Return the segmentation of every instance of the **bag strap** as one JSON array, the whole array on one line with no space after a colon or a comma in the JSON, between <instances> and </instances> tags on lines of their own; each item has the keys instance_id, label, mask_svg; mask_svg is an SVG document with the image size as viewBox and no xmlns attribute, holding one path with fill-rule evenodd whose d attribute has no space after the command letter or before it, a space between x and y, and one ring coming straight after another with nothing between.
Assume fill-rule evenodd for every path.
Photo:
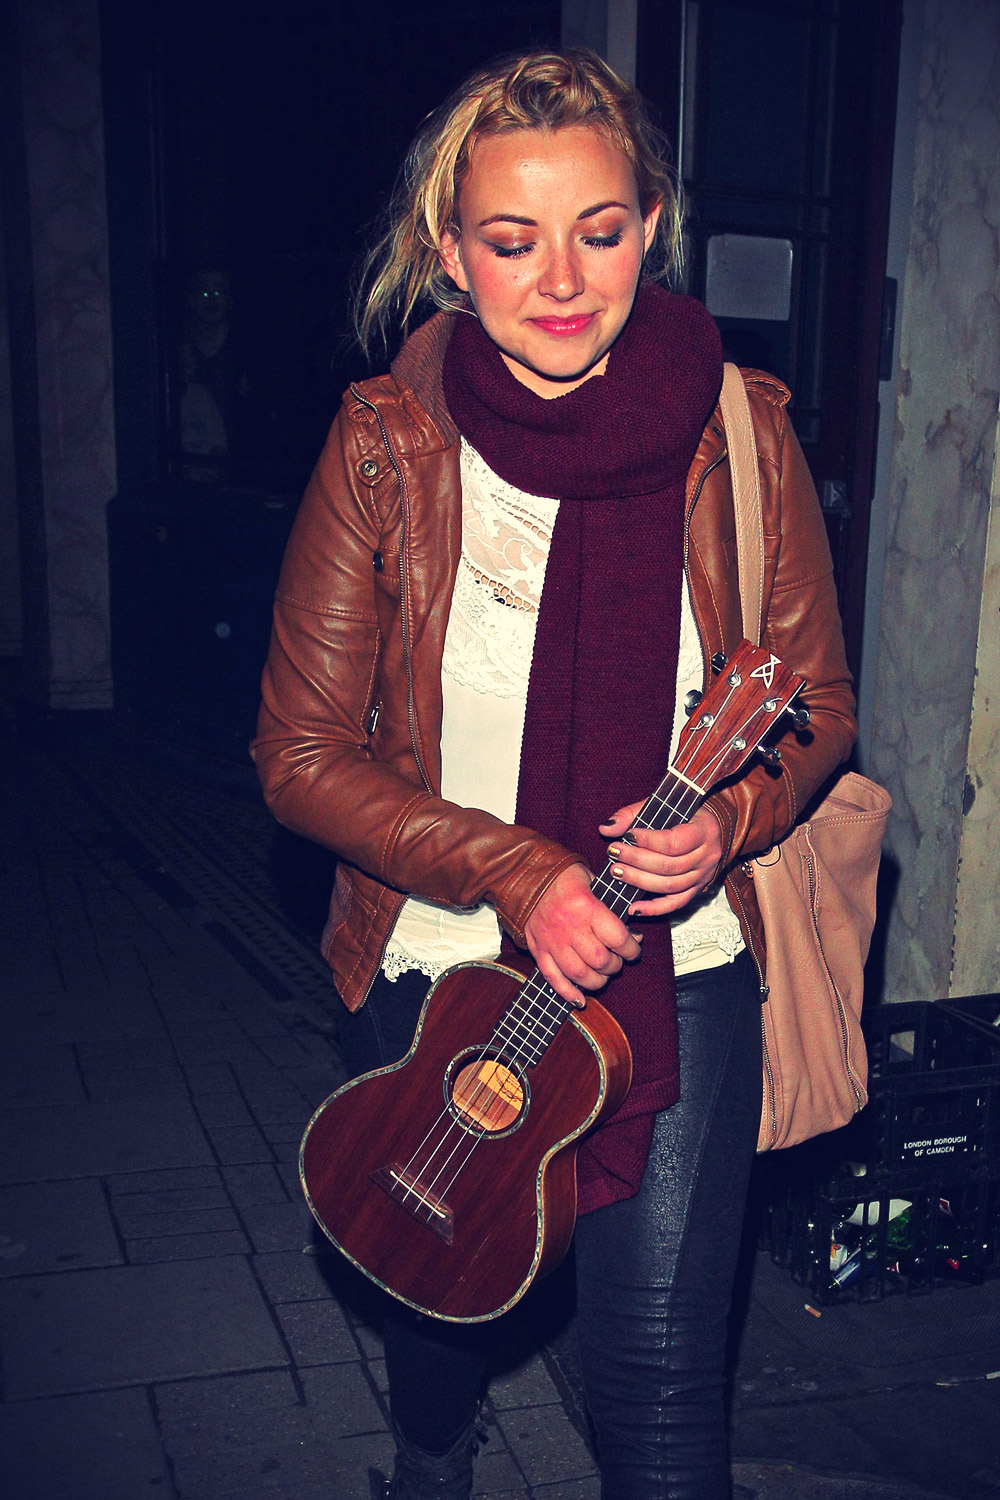
<instances>
[{"instance_id":1,"label":"bag strap","mask_svg":"<svg viewBox=\"0 0 1000 1500\"><path fill-rule=\"evenodd\" d=\"M760 480L755 438L746 390L740 371L734 364L726 362L720 398L720 406L727 439L735 513L738 581L740 589L744 635L756 645L761 642L764 556Z\"/></svg>"}]
</instances>

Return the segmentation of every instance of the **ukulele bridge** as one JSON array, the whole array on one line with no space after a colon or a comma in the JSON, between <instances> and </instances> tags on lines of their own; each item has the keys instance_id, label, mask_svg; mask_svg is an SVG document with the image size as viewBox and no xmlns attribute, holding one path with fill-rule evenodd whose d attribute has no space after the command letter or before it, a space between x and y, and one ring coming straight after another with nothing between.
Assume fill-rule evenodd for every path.
<instances>
[{"instance_id":1,"label":"ukulele bridge","mask_svg":"<svg viewBox=\"0 0 1000 1500\"><path fill-rule=\"evenodd\" d=\"M395 1164L377 1169L371 1173L371 1179L416 1219L425 1225L449 1245L453 1243L453 1214L448 1205L425 1187L418 1177Z\"/></svg>"}]
</instances>

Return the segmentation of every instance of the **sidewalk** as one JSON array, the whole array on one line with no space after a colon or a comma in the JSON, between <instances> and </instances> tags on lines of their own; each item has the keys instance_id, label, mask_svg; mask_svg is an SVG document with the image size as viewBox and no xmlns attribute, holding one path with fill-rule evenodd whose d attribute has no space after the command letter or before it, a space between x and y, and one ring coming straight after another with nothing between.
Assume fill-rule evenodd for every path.
<instances>
[{"instance_id":1,"label":"sidewalk","mask_svg":"<svg viewBox=\"0 0 1000 1500\"><path fill-rule=\"evenodd\" d=\"M0 1425L7 1495L30 1500L370 1500L369 1467L389 1465L383 1360L369 1293L314 1231L297 1185L296 1152L304 1121L342 1077L313 933L327 862L274 830L243 768L163 750L107 721L79 720L35 740L3 728L0 955L6 1042L0 1061L4 1133L0 1156L0 1330L4 1362ZM762 1500L908 1500L924 1496L1000 1497L1000 1382L982 1378L1000 1364L1000 1285L944 1289L923 1301L804 1314L802 1291L759 1257L734 1384L734 1478ZM597 1500L599 1491L562 1304L571 1293L562 1273L515 1324L485 1412L488 1439L478 1459L477 1492L508 1500ZM289 871L301 882L289 899Z\"/></svg>"}]
</instances>

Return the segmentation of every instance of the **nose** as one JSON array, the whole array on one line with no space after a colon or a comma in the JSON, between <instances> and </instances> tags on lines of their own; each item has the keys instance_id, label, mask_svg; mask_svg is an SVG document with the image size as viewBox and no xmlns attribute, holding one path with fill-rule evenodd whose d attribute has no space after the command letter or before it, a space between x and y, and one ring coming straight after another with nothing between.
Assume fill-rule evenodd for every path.
<instances>
[{"instance_id":1,"label":"nose","mask_svg":"<svg viewBox=\"0 0 1000 1500\"><path fill-rule=\"evenodd\" d=\"M585 281L575 253L570 245L554 247L539 278L538 289L540 294L561 302L570 300L584 291Z\"/></svg>"}]
</instances>

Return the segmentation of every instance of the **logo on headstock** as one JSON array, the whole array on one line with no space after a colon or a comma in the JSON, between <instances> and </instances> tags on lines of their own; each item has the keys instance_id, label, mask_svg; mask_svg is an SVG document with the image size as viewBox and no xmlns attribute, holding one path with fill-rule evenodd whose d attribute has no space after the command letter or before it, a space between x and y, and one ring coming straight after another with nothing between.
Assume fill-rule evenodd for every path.
<instances>
[{"instance_id":1,"label":"logo on headstock","mask_svg":"<svg viewBox=\"0 0 1000 1500\"><path fill-rule=\"evenodd\" d=\"M772 653L768 662L761 665L749 674L753 678L761 678L769 692L772 686L776 667L780 665L780 659Z\"/></svg>"}]
</instances>

